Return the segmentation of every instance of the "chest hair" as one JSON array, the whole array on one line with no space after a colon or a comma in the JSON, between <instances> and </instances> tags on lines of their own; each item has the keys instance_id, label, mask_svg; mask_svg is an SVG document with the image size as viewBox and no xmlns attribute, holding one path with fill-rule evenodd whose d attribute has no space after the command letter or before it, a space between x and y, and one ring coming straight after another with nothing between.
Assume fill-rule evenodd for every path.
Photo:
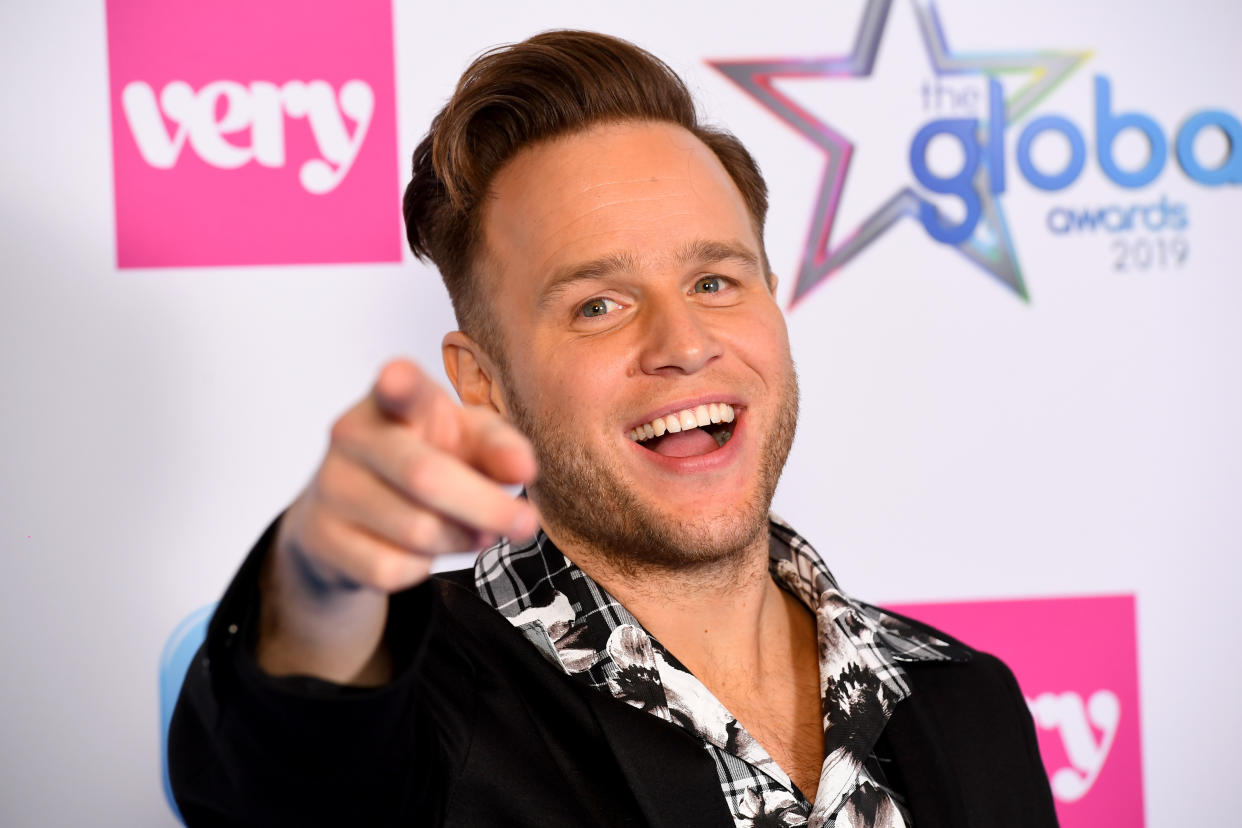
<instances>
[{"instance_id":1,"label":"chest hair","mask_svg":"<svg viewBox=\"0 0 1242 828\"><path fill-rule=\"evenodd\" d=\"M809 800L814 802L824 755L824 736L820 708L817 665L812 664L810 670L797 670L791 682L788 675L781 681L768 682L761 693L723 693L717 696L746 730L755 738Z\"/></svg>"}]
</instances>

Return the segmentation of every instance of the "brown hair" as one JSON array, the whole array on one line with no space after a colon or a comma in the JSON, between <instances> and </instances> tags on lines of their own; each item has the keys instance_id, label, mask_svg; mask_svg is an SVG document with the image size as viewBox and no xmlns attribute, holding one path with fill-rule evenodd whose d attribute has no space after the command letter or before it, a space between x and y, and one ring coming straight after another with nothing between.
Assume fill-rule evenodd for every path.
<instances>
[{"instance_id":1,"label":"brown hair","mask_svg":"<svg viewBox=\"0 0 1242 828\"><path fill-rule=\"evenodd\" d=\"M533 143L580 131L600 123L632 120L669 122L681 126L703 141L717 156L742 195L762 246L768 191L757 165L743 145L729 132L700 124L691 94L679 76L664 62L628 41L592 32L560 30L542 33L517 44L492 49L475 60L463 74L451 98L435 118L413 155L413 178L405 190L403 208L408 241L415 256L435 262L448 290L459 326L504 366L505 356L476 272L482 239L481 218L486 192L495 175L519 150Z\"/></svg>"}]
</instances>

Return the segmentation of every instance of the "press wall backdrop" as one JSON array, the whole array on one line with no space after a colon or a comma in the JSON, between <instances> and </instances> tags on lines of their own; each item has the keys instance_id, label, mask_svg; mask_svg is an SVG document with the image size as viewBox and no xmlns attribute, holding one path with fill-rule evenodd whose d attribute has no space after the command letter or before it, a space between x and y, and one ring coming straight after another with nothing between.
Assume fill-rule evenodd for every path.
<instances>
[{"instance_id":1,"label":"press wall backdrop","mask_svg":"<svg viewBox=\"0 0 1242 828\"><path fill-rule=\"evenodd\" d=\"M462 70L481 50L553 27L589 28L624 36L662 56L688 80L709 119L732 130L755 152L772 190L766 248L780 279L803 395L800 431L774 508L816 544L847 592L918 616L1008 660L1024 689L1065 827L1222 825L1232 816L1242 713L1231 692L1241 681L1237 592L1242 580L1242 324L1242 57L1242 5L1229 1L774 0L758 3L433 3L379 0L109 0L0 7L0 367L0 514L6 575L0 581L0 825L176 825L161 791L157 659L179 621L217 597L254 539L318 465L332 420L362 395L388 357L409 355L439 372L439 338L454 325L438 275L405 250L398 206L411 152Z\"/></svg>"}]
</instances>

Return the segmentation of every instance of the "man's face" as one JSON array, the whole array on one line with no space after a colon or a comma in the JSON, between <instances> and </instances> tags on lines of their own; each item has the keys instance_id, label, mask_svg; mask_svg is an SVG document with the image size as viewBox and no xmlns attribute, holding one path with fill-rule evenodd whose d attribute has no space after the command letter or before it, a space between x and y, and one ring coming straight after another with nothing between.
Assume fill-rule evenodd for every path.
<instances>
[{"instance_id":1,"label":"man's face","mask_svg":"<svg viewBox=\"0 0 1242 828\"><path fill-rule=\"evenodd\" d=\"M797 408L797 390L784 321L763 271L760 245L741 195L711 150L682 127L660 123L628 123L601 126L523 150L497 174L483 220L490 298L506 353L505 399L515 423L532 438L542 472L530 491L554 540L559 530L607 557L622 570L654 566L680 568L734 558L763 536L770 500L793 437ZM665 435L635 440L646 428ZM689 428L688 410L699 424Z\"/></svg>"}]
</instances>

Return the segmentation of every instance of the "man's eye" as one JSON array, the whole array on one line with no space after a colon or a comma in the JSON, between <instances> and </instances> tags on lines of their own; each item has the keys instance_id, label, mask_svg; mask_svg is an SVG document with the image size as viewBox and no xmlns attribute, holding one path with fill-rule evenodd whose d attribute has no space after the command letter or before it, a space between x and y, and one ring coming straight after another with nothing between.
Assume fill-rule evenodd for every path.
<instances>
[{"instance_id":1,"label":"man's eye","mask_svg":"<svg viewBox=\"0 0 1242 828\"><path fill-rule=\"evenodd\" d=\"M582 305L580 309L580 315L584 317L599 317L619 308L619 304L610 299L600 297L592 299Z\"/></svg>"},{"instance_id":2,"label":"man's eye","mask_svg":"<svg viewBox=\"0 0 1242 828\"><path fill-rule=\"evenodd\" d=\"M699 279L694 286L694 292L699 293L717 293L724 287L724 283L721 277L715 276L707 276Z\"/></svg>"}]
</instances>

